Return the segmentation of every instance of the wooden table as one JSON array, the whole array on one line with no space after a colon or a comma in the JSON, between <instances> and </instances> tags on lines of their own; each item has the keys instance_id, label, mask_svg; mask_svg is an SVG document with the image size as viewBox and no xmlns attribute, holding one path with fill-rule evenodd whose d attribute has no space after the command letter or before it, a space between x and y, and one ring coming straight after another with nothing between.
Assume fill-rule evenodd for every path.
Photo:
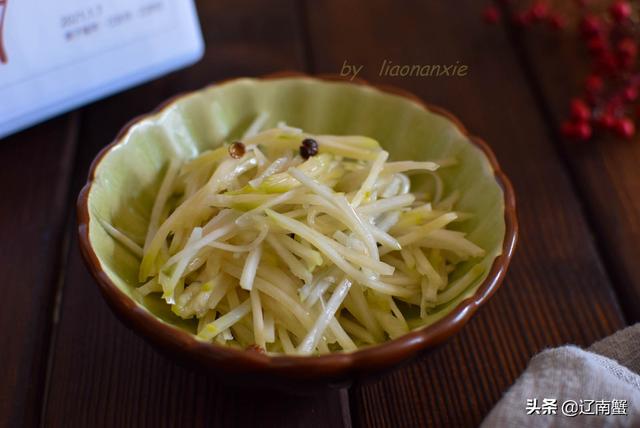
<instances>
[{"instance_id":1,"label":"wooden table","mask_svg":"<svg viewBox=\"0 0 640 428\"><path fill-rule=\"evenodd\" d=\"M522 34L508 26L487 27L480 19L483 1L455 1L325 0L321 1L201 0L198 7L207 47L205 58L195 66L99 102L0 141L0 279L0 426L180 426L476 426L521 372L532 355L546 347L567 343L586 345L640 319L640 270L636 261L640 251L640 143L602 141L581 145L564 144L557 132L569 96L576 91L585 70L572 35ZM162 356L117 321L102 300L81 259L76 238L74 203L93 156L116 135L119 128L132 117L150 110L168 96L229 77L258 75L284 69L321 73L339 73L344 63L364 65L360 77L402 87L457 114L472 132L487 139L515 185L518 199L521 240L503 288L456 337L429 355L368 384L307 398L234 390L181 367ZM466 77L379 77L378 70L384 59L401 64L465 64L470 68Z\"/></svg>"}]
</instances>

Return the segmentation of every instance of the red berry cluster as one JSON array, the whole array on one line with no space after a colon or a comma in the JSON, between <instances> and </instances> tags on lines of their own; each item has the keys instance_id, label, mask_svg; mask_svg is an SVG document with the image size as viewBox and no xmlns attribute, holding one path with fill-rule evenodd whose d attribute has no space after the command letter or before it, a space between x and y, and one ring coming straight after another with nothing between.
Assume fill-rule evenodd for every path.
<instances>
[{"instance_id":1,"label":"red berry cluster","mask_svg":"<svg viewBox=\"0 0 640 428\"><path fill-rule=\"evenodd\" d=\"M557 30L566 28L566 21L563 15L552 10L547 2L539 0L533 2L527 7L522 10L512 13L511 17L514 24L520 27L528 27L537 24L546 24L551 28ZM494 24L499 22L501 18L501 13L499 7L491 5L485 8L483 13L483 17L486 22L490 24ZM509 0L501 0L501 3L509 3Z\"/></svg>"},{"instance_id":2,"label":"red berry cluster","mask_svg":"<svg viewBox=\"0 0 640 428\"><path fill-rule=\"evenodd\" d=\"M635 135L636 129L633 117L634 104L639 99L640 85L640 70L638 66L638 42L640 35L636 19L638 12L629 0L611 0L605 13L595 13L590 6L596 6L595 2L584 0L575 0L579 14L578 31L591 61L591 70L584 83L583 95L570 100L570 117L562 124L561 131L564 136L571 139L581 141L589 140L595 131L611 132L621 138L630 139ZM539 23L545 23L554 29L564 29L568 20L559 11L554 11L548 0L528 1L524 9L514 11L514 5L504 5L506 10L511 10L511 17L516 26L527 27ZM482 14L487 23L498 23L501 18L500 8L489 5ZM509 3L509 0L501 0L501 3ZM635 115L640 116L640 109Z\"/></svg>"}]
</instances>

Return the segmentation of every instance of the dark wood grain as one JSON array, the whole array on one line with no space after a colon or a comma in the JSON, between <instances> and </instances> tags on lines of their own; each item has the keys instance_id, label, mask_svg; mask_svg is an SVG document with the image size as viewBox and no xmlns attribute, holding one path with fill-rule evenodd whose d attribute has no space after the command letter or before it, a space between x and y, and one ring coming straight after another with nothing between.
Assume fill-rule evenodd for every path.
<instances>
[{"instance_id":1,"label":"dark wood grain","mask_svg":"<svg viewBox=\"0 0 640 428\"><path fill-rule=\"evenodd\" d=\"M40 403L45 377L51 318L58 269L62 261L59 257L63 248L63 233L68 206L68 186L75 151L77 116L67 115L0 141L0 184L2 199L0 213L0 277L2 281L0 304L0 426L30 426L37 423L40 412Z\"/></svg>"},{"instance_id":2,"label":"dark wood grain","mask_svg":"<svg viewBox=\"0 0 640 428\"><path fill-rule=\"evenodd\" d=\"M31 426L38 423L44 395L44 424L55 426L246 426L350 426L352 415L356 426L475 426L522 370L531 356L544 347L570 342L585 345L617 329L624 323L589 226L594 225L609 269L632 317L639 301L633 284L640 284L631 254L637 254L638 204L637 146L597 144L588 150L568 146L559 155L552 130L570 91L569 76L582 65L569 61L560 67L548 55L548 46L527 45L532 51L518 55L508 33L499 28L488 29L480 22L481 2L395 2L376 0L305 2L286 0L266 3L255 0L203 2L198 6L208 48L204 60L196 66L90 106L83 112L73 184L68 186L75 145L73 120L66 116L1 142L3 208L0 212L0 271L6 284L0 306L1 348L0 425ZM378 380L351 390L351 414L344 391L311 397L289 397L279 394L233 390L172 363L124 328L107 309L78 254L73 218L66 218L70 248L65 252L61 231L69 208L68 195L78 192L92 158L131 117L147 111L171 95L226 77L259 74L281 69L310 69L320 72L339 72L343 61L364 65L364 77L410 89L428 101L451 109L472 131L488 140L517 187L522 236L516 258L503 289L459 335L431 354ZM405 64L446 64L458 61L471 67L466 78L383 78L376 75L383 59ZM57 276L63 279L60 319L50 328ZM43 388L50 332L53 338L47 387ZM566 77L557 72L573 67ZM572 49L565 41L561 49Z\"/></svg>"},{"instance_id":3,"label":"dark wood grain","mask_svg":"<svg viewBox=\"0 0 640 428\"><path fill-rule=\"evenodd\" d=\"M593 141L587 144L578 144L563 140L556 132L554 139L562 151L575 183L585 202L585 207L601 248L601 252L618 293L623 310L629 322L640 322L640 271L637 260L640 252L640 133L630 141L621 141L606 135L596 135ZM540 94L540 103L554 130L558 130L562 121L568 116L569 99L582 93L583 80L588 72L586 51L575 32L570 31L557 33L540 31L524 33L514 31L514 45L521 54L522 65L536 85Z\"/></svg>"},{"instance_id":4,"label":"dark wood grain","mask_svg":"<svg viewBox=\"0 0 640 428\"><path fill-rule=\"evenodd\" d=\"M476 426L522 370L531 356L545 347L566 343L587 344L624 326L619 307L599 257L578 198L550 137L545 119L536 106L534 96L504 31L488 30L481 21L482 1L439 2L408 1L397 7L383 0L343 2L332 0L323 2L308 2L308 18L315 64L318 72L339 72L344 61L364 66L364 78L408 88L429 102L449 108L475 133L485 138L494 149L505 170L515 185L518 201L521 238L514 262L502 290L459 335L435 352L375 383L352 390L352 416L357 426ZM468 64L469 76L462 78L384 78L377 75L384 58L398 64Z\"/></svg>"},{"instance_id":5,"label":"dark wood grain","mask_svg":"<svg viewBox=\"0 0 640 428\"><path fill-rule=\"evenodd\" d=\"M77 427L94 426L302 426L307 427L350 426L348 399L344 392L336 391L309 397L290 397L279 393L238 391L179 366L157 353L141 339L121 325L110 312L82 263L73 226L69 231L73 238L65 281L60 321L57 327L46 406L45 423L51 426ZM233 1L199 2L199 11L207 46L205 58L196 66L90 106L86 109L80 134L81 146L73 191L77 192L85 179L90 161L99 149L109 142L129 119L152 109L163 100L179 92L197 88L217 80L235 76L260 74L283 69L303 68L296 4L292 1L262 2L258 0Z\"/></svg>"}]
</instances>

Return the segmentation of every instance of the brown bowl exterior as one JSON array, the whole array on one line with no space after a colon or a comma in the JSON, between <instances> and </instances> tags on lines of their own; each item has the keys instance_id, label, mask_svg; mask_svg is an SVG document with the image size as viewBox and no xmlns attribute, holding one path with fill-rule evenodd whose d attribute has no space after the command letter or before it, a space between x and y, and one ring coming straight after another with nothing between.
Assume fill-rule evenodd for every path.
<instances>
[{"instance_id":1,"label":"brown bowl exterior","mask_svg":"<svg viewBox=\"0 0 640 428\"><path fill-rule=\"evenodd\" d=\"M248 350L242 350L199 341L191 334L160 322L117 288L102 269L89 240L89 215L88 198L98 165L106 154L120 143L121 139L132 125L168 107L186 94L172 98L160 106L153 112L135 119L124 127L113 142L104 148L95 158L90 169L88 181L80 193L77 202L78 229L81 252L89 270L96 280L103 296L115 314L130 328L161 350L189 367L202 369L220 379L234 385L275 389L296 393L302 393L328 387L344 387L379 374L410 360L440 344L460 330L475 312L497 291L503 280L516 246L518 232L515 197L512 185L500 167L493 152L483 140L470 135L458 119L445 110L428 105L414 95L403 90L387 86L373 85L361 80L349 83L372 86L381 91L401 96L418 103L426 109L449 119L486 155L494 171L495 179L502 188L505 200L505 214L506 231L501 255L496 258L488 275L474 295L463 301L448 315L431 325L382 344L361 349L352 353L335 353L326 355L306 357L298 356L272 356ZM266 80L290 77L322 80L345 81L337 76L310 76L295 72L282 72L261 77Z\"/></svg>"}]
</instances>

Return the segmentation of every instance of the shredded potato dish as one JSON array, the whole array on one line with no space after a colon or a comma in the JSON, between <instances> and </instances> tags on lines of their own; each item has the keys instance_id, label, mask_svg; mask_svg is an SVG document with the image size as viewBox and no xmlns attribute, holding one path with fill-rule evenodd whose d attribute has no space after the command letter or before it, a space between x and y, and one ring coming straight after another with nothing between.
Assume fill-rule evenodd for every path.
<instances>
[{"instance_id":1,"label":"shredded potato dish","mask_svg":"<svg viewBox=\"0 0 640 428\"><path fill-rule=\"evenodd\" d=\"M462 262L483 256L484 250L466 238L464 233L449 228L452 223L466 220L471 214L455 211L458 192L445 193L438 169L455 164L455 159L432 161L392 161L376 140L363 136L312 135L280 122L277 127L261 131L266 118L260 115L241 139L187 160L173 159L166 168L154 202L144 243L137 243L109 224L103 224L111 235L141 258L137 293L142 297L156 292L178 317L197 320L197 336L200 340L276 354L310 355L353 350L401 336L414 328L425 325L432 310L454 299L484 272L478 264L450 282L450 273ZM432 191L412 192L411 175L428 173Z\"/></svg>"}]
</instances>

